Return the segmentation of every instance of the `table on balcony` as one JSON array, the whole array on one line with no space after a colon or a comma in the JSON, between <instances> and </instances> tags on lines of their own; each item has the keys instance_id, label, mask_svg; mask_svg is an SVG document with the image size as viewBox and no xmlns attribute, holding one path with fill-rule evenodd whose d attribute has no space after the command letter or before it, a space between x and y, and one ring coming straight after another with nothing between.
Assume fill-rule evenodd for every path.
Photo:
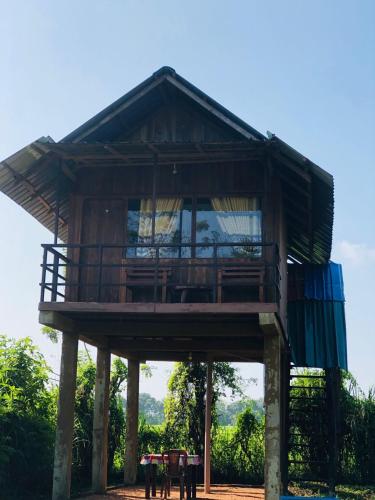
<instances>
[{"instance_id":1,"label":"table on balcony","mask_svg":"<svg viewBox=\"0 0 375 500\"><path fill-rule=\"evenodd\" d=\"M157 467L164 464L161 452L160 454L146 454L141 457L141 465L145 466L145 498L149 499L151 493L154 498L156 495L156 475ZM196 494L197 468L201 463L201 458L197 455L188 455L187 464L188 468L187 483L187 499L196 499Z\"/></svg>"}]
</instances>

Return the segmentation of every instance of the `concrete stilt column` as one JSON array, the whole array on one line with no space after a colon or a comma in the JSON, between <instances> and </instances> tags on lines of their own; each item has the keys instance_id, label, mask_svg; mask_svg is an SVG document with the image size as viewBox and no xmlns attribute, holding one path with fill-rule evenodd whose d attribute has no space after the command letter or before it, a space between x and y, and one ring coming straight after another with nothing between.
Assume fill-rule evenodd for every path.
<instances>
[{"instance_id":1,"label":"concrete stilt column","mask_svg":"<svg viewBox=\"0 0 375 500\"><path fill-rule=\"evenodd\" d=\"M72 446L76 381L78 340L78 334L72 333L62 333L62 345L59 394L57 422L55 445L52 500L66 500L70 498L71 471L72 455Z\"/></svg>"},{"instance_id":2,"label":"concrete stilt column","mask_svg":"<svg viewBox=\"0 0 375 500\"><path fill-rule=\"evenodd\" d=\"M110 363L111 354L108 348L97 348L96 376L95 393L93 431L92 470L92 490L96 493L105 493L107 485L108 438L109 402Z\"/></svg>"},{"instance_id":3,"label":"concrete stilt column","mask_svg":"<svg viewBox=\"0 0 375 500\"><path fill-rule=\"evenodd\" d=\"M206 397L205 420L205 437L204 460L204 490L206 494L210 494L211 478L211 442L212 402L212 375L213 365L212 360L208 360L207 365L207 376Z\"/></svg>"},{"instance_id":4,"label":"concrete stilt column","mask_svg":"<svg viewBox=\"0 0 375 500\"><path fill-rule=\"evenodd\" d=\"M137 476L138 454L138 425L139 403L139 379L140 365L138 360L130 360L129 358L128 363L127 399L127 410L126 421L127 423L125 460L124 483L131 485L135 484Z\"/></svg>"},{"instance_id":5,"label":"concrete stilt column","mask_svg":"<svg viewBox=\"0 0 375 500\"><path fill-rule=\"evenodd\" d=\"M281 413L280 409L281 399L281 340L279 334L266 334L264 337L264 353L265 375L265 393L264 397L265 407L265 468L264 472L265 480L265 500L279 500L281 492L281 466L280 462L281 450Z\"/></svg>"},{"instance_id":6,"label":"concrete stilt column","mask_svg":"<svg viewBox=\"0 0 375 500\"><path fill-rule=\"evenodd\" d=\"M280 408L281 416L281 437L282 435L281 444L281 480L282 494L288 496L288 443L289 431L288 427L289 415L289 398L290 358L289 354L286 350L282 350L281 355L281 384L280 382L281 402Z\"/></svg>"}]
</instances>

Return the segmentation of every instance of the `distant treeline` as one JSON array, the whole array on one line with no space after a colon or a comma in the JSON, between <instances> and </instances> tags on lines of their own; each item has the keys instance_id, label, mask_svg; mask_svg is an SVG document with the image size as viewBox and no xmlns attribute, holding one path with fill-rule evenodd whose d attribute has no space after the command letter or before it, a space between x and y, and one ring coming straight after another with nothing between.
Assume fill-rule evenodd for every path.
<instances>
[{"instance_id":1,"label":"distant treeline","mask_svg":"<svg viewBox=\"0 0 375 500\"><path fill-rule=\"evenodd\" d=\"M261 416L264 414L263 399L254 400L249 398L242 398L237 401L229 402L223 399L220 399L217 404L218 424L221 426L235 426L238 415L244 411L245 409L250 407L256 415ZM164 424L163 423L165 419L164 406L164 400L159 400L147 393L140 393L139 400L139 410L140 414L144 419L147 424L156 425ZM126 399L124 399L123 404L124 410L126 407Z\"/></svg>"}]
</instances>

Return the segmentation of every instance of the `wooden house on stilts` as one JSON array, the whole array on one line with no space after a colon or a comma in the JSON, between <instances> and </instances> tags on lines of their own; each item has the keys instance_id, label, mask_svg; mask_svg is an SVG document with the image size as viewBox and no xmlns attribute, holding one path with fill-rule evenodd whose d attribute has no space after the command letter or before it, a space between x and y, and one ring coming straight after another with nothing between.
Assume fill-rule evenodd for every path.
<instances>
[{"instance_id":1,"label":"wooden house on stilts","mask_svg":"<svg viewBox=\"0 0 375 500\"><path fill-rule=\"evenodd\" d=\"M304 291L312 275L318 283L320 270L327 270L331 252L333 213L333 177L272 134L262 135L166 66L58 142L44 136L0 163L0 189L55 234L52 244L43 244L40 310L40 323L62 331L61 376L54 465L53 500L69 498L78 339L97 347L97 367L93 438L93 491L104 492L107 485L107 444L110 353L129 359L125 482L136 482L139 373L141 360L206 361L210 374L213 361L259 362L265 364L265 499L278 500L287 482L287 416L290 361L310 352L309 342L298 342L298 323L307 301L332 299L306 296ZM334 334L331 329L324 334L335 343L328 357L322 341L318 350L325 356L302 364L330 369L346 367L345 332L336 326ZM292 332L288 326L289 293L299 300L299 315L294 314ZM210 438L206 438L205 485L210 488ZM207 398L207 436L210 428L210 398ZM330 462L334 470L334 453Z\"/></svg>"}]
</instances>

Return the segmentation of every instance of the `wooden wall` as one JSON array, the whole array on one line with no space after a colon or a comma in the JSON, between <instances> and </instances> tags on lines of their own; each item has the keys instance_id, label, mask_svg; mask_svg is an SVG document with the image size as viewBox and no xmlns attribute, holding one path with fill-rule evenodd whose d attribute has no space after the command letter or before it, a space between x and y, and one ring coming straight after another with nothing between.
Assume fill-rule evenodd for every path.
<instances>
[{"instance_id":1,"label":"wooden wall","mask_svg":"<svg viewBox=\"0 0 375 500\"><path fill-rule=\"evenodd\" d=\"M152 167L144 166L125 167L121 168L84 168L79 171L75 192L71 195L71 214L69 226L69 243L81 243L83 236L86 242L91 238L93 242L97 242L97 231L98 225L107 224L110 219L109 213L104 211L110 207L104 207L106 199L108 205L116 200L125 204L127 198L151 197L153 184ZM239 195L258 196L262 199L265 189L265 177L263 168L259 163L253 163L213 164L186 166L177 166L177 174L173 174L173 166L160 166L156 188L157 196L176 196L187 197L198 196L203 197L231 195ZM87 203L94 199L103 200L101 216L94 211L87 217ZM118 235L122 230L124 219L115 216L111 221L113 233L117 235L115 239L119 244ZM113 225L121 223L121 228ZM84 219L84 233L82 227ZM92 231L88 226L92 226Z\"/></svg>"},{"instance_id":2,"label":"wooden wall","mask_svg":"<svg viewBox=\"0 0 375 500\"><path fill-rule=\"evenodd\" d=\"M177 173L174 174L172 165L158 167L159 172L156 190L157 196L203 197L233 195L260 196L263 216L263 241L279 243L281 260L282 316L284 322L286 317L285 293L283 286L286 281L286 239L284 219L282 208L281 186L276 175L267 166L256 161L198 165L177 165ZM153 168L148 166L126 166L114 168L83 168L79 171L75 191L71 197L71 217L69 227L69 243L95 243L120 244L125 243L126 200L130 198L151 197L153 185ZM87 250L81 254L80 259L96 261L98 257L96 252ZM102 297L103 300L116 301L116 297ZM105 261L116 257L106 254ZM113 281L109 274L108 280ZM86 290L85 295L90 295Z\"/></svg>"},{"instance_id":3,"label":"wooden wall","mask_svg":"<svg viewBox=\"0 0 375 500\"><path fill-rule=\"evenodd\" d=\"M177 174L173 174L173 165L158 166L157 195L209 195L231 193L264 193L264 176L262 167L259 163L235 162L234 163L183 165L176 165ZM75 194L87 196L115 196L119 195L130 196L142 196L151 195L153 178L152 173L152 167L146 166L127 166L117 168L83 168L79 170L76 190Z\"/></svg>"},{"instance_id":4,"label":"wooden wall","mask_svg":"<svg viewBox=\"0 0 375 500\"><path fill-rule=\"evenodd\" d=\"M172 95L166 102L157 104L154 109L150 110L149 108L144 110L144 116L135 118L133 126L127 123L127 127L120 128L120 134L113 137L113 140L122 141L139 142L137 141L150 142L223 142L244 140L241 136L230 127L212 116L199 109L190 101L188 101L180 96Z\"/></svg>"}]
</instances>

